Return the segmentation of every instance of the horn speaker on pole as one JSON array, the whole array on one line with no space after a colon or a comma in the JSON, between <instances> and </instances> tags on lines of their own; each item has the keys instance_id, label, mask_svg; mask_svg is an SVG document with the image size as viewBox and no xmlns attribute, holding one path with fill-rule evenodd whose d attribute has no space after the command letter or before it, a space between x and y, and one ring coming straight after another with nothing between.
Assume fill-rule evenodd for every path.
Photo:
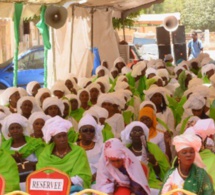
<instances>
[{"instance_id":1,"label":"horn speaker on pole","mask_svg":"<svg viewBox=\"0 0 215 195\"><path fill-rule=\"evenodd\" d=\"M47 8L45 14L45 23L53 28L58 29L62 27L65 23L67 19L67 9L64 7L56 5L52 5L48 7Z\"/></svg>"}]
</instances>

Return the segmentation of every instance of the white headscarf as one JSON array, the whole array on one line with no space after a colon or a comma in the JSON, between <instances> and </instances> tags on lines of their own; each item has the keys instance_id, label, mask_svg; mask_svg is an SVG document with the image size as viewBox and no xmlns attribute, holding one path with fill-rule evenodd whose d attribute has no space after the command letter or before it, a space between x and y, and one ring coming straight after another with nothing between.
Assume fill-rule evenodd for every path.
<instances>
[{"instance_id":1,"label":"white headscarf","mask_svg":"<svg viewBox=\"0 0 215 195\"><path fill-rule=\"evenodd\" d=\"M92 78L90 78L82 77L78 79L78 86L80 86L80 88L85 88L88 83L88 82L92 82Z\"/></svg>"},{"instance_id":2,"label":"white headscarf","mask_svg":"<svg viewBox=\"0 0 215 195\"><path fill-rule=\"evenodd\" d=\"M193 78L189 81L188 85L188 89L194 87L196 87L198 85L202 85L203 84L203 80L199 78Z\"/></svg>"},{"instance_id":3,"label":"white headscarf","mask_svg":"<svg viewBox=\"0 0 215 195\"><path fill-rule=\"evenodd\" d=\"M104 66L101 65L97 67L96 70L96 74L97 76L100 70L104 70L104 74L108 76L110 76L110 73L108 69Z\"/></svg>"},{"instance_id":4,"label":"white headscarf","mask_svg":"<svg viewBox=\"0 0 215 195\"><path fill-rule=\"evenodd\" d=\"M176 74L179 70L183 70L181 71L185 70L185 68L181 66L177 66L174 68L174 73Z\"/></svg>"},{"instance_id":5,"label":"white headscarf","mask_svg":"<svg viewBox=\"0 0 215 195\"><path fill-rule=\"evenodd\" d=\"M98 97L97 104L99 107L100 105L101 107L102 103L107 102L113 104L114 103L114 99L113 94L112 96L109 92L108 94L102 94Z\"/></svg>"},{"instance_id":6,"label":"white headscarf","mask_svg":"<svg viewBox=\"0 0 215 195\"><path fill-rule=\"evenodd\" d=\"M79 132L81 128L82 127L86 125L90 125L94 127L95 131L95 136L93 140L95 142L103 142L103 139L101 131L102 130L100 124L99 126L95 120L92 115L88 114L84 115L86 116L83 116L79 122L78 127Z\"/></svg>"},{"instance_id":7,"label":"white headscarf","mask_svg":"<svg viewBox=\"0 0 215 195\"><path fill-rule=\"evenodd\" d=\"M124 66L121 71L122 75L125 75L131 72L132 70L132 69L126 66Z\"/></svg>"},{"instance_id":8,"label":"white headscarf","mask_svg":"<svg viewBox=\"0 0 215 195\"><path fill-rule=\"evenodd\" d=\"M96 180L96 188L106 192L110 193L106 191L110 188L107 188L109 187L104 185L104 180L108 179L106 178L102 178L103 175L108 173L116 182L126 186L130 184L130 182L129 178L120 172L119 170L112 166L108 159L112 157L119 159L123 159L124 163L124 166L132 180L139 184L145 190L147 194L150 194L150 190L149 188L147 179L144 173L145 172L140 170L142 170L141 164L139 161L132 152L121 143L119 139L113 138L105 142L104 147L103 153L99 161L98 171L102 171L102 174L99 174L99 179Z\"/></svg>"},{"instance_id":9,"label":"white headscarf","mask_svg":"<svg viewBox=\"0 0 215 195\"><path fill-rule=\"evenodd\" d=\"M115 67L117 63L122 62L126 65L125 60L121 57L119 57L115 59L113 67L114 66Z\"/></svg>"},{"instance_id":10,"label":"white headscarf","mask_svg":"<svg viewBox=\"0 0 215 195\"><path fill-rule=\"evenodd\" d=\"M202 108L206 103L206 101L204 97L199 95L198 93L195 93L191 94L189 98L185 103L183 107L185 109L197 109L197 110Z\"/></svg>"},{"instance_id":11,"label":"white headscarf","mask_svg":"<svg viewBox=\"0 0 215 195\"><path fill-rule=\"evenodd\" d=\"M173 138L173 142L172 144L174 145L177 152L181 151L182 149L192 147L195 151L195 158L194 163L198 166L202 168L205 168L205 166L199 154L199 151L201 147L202 143L201 144L201 139L199 137L192 133L184 133L184 134L177 136Z\"/></svg>"},{"instance_id":12,"label":"white headscarf","mask_svg":"<svg viewBox=\"0 0 215 195\"><path fill-rule=\"evenodd\" d=\"M146 100L142 102L139 107L139 111L143 109L141 108L143 108L147 105L152 105L153 107L154 112L156 113L157 111L155 104L151 101L150 100Z\"/></svg>"},{"instance_id":13,"label":"white headscarf","mask_svg":"<svg viewBox=\"0 0 215 195\"><path fill-rule=\"evenodd\" d=\"M211 76L210 79L212 86L215 87L215 74Z\"/></svg>"},{"instance_id":14,"label":"white headscarf","mask_svg":"<svg viewBox=\"0 0 215 195\"><path fill-rule=\"evenodd\" d=\"M25 136L29 136L28 127L29 129L29 124L27 119L21 115L17 113L12 113L14 114L11 114L4 118L2 126L2 132L6 140L10 139L9 135L8 137L9 131L9 126L14 123L17 123L21 125L23 129L23 133Z\"/></svg>"},{"instance_id":15,"label":"white headscarf","mask_svg":"<svg viewBox=\"0 0 215 195\"><path fill-rule=\"evenodd\" d=\"M188 71L189 69L189 62L184 60L182 62L178 64L178 67L182 67L186 66Z\"/></svg>"},{"instance_id":16,"label":"white headscarf","mask_svg":"<svg viewBox=\"0 0 215 195\"><path fill-rule=\"evenodd\" d=\"M31 133L33 133L33 123L38 119L43 119L45 121L51 118L51 117L47 115L43 112L41 111L36 112L32 113L28 120L29 121Z\"/></svg>"},{"instance_id":17,"label":"white headscarf","mask_svg":"<svg viewBox=\"0 0 215 195\"><path fill-rule=\"evenodd\" d=\"M208 56L206 57L204 57L201 62L201 67L203 67L208 64L212 62L210 61L214 61Z\"/></svg>"},{"instance_id":18,"label":"white headscarf","mask_svg":"<svg viewBox=\"0 0 215 195\"><path fill-rule=\"evenodd\" d=\"M79 89L77 94L79 101L80 99L80 95L82 92L86 92L89 96L89 100L90 98L90 94L87 88L82 88L84 89Z\"/></svg>"},{"instance_id":19,"label":"white headscarf","mask_svg":"<svg viewBox=\"0 0 215 195\"><path fill-rule=\"evenodd\" d=\"M77 95L73 94L69 94L65 96L69 101L73 100L73 99L77 100L78 104L78 108L79 108L81 104L79 99Z\"/></svg>"},{"instance_id":20,"label":"white headscarf","mask_svg":"<svg viewBox=\"0 0 215 195\"><path fill-rule=\"evenodd\" d=\"M154 68L150 67L146 69L146 75L145 73L146 77L147 79L150 74L155 74L156 77L157 73L157 70Z\"/></svg>"},{"instance_id":21,"label":"white headscarf","mask_svg":"<svg viewBox=\"0 0 215 195\"><path fill-rule=\"evenodd\" d=\"M1 95L1 104L4 105L8 105L9 103L10 96L16 92L19 92L17 87L10 87L6 89L5 90Z\"/></svg>"},{"instance_id":22,"label":"white headscarf","mask_svg":"<svg viewBox=\"0 0 215 195\"><path fill-rule=\"evenodd\" d=\"M169 81L169 74L167 70L165 69L158 69L157 71L157 75L161 77L161 78L164 77L168 79Z\"/></svg>"},{"instance_id":23,"label":"white headscarf","mask_svg":"<svg viewBox=\"0 0 215 195\"><path fill-rule=\"evenodd\" d=\"M141 75L142 73L141 74L142 70L143 70L147 67L147 63L145 61L141 61L137 63L133 66L132 74L131 72L131 76L135 78L136 77Z\"/></svg>"},{"instance_id":24,"label":"white headscarf","mask_svg":"<svg viewBox=\"0 0 215 195\"><path fill-rule=\"evenodd\" d=\"M45 124L42 129L43 134L43 138L46 143L48 144L50 142L51 138L52 137L58 134L63 132L68 133L69 129L72 127L72 123L69 121L62 118L58 116L54 116L56 117L51 118L47 120L46 120Z\"/></svg>"},{"instance_id":25,"label":"white headscarf","mask_svg":"<svg viewBox=\"0 0 215 195\"><path fill-rule=\"evenodd\" d=\"M109 82L109 78L106 76L102 76L104 77L99 77L96 81L96 83L100 82L104 85L105 89L105 93L107 93L110 89L111 88L111 84Z\"/></svg>"},{"instance_id":26,"label":"white headscarf","mask_svg":"<svg viewBox=\"0 0 215 195\"><path fill-rule=\"evenodd\" d=\"M18 87L18 92L19 90L20 97L28 96L28 95L27 91L23 88L22 87Z\"/></svg>"},{"instance_id":27,"label":"white headscarf","mask_svg":"<svg viewBox=\"0 0 215 195\"><path fill-rule=\"evenodd\" d=\"M54 96L54 91L60 91L64 93L64 95L70 94L70 92L68 88L66 86L64 81L62 81L58 80L60 81L56 81L52 87L51 90L51 92Z\"/></svg>"},{"instance_id":28,"label":"white headscarf","mask_svg":"<svg viewBox=\"0 0 215 195\"><path fill-rule=\"evenodd\" d=\"M18 100L17 105L17 113L22 114L22 112L21 107L24 101L30 101L32 104L32 109L31 113L38 112L36 111L41 111L41 109L37 103L35 97L31 96L26 96L22 97Z\"/></svg>"},{"instance_id":29,"label":"white headscarf","mask_svg":"<svg viewBox=\"0 0 215 195\"><path fill-rule=\"evenodd\" d=\"M131 144L132 142L131 137L130 139L130 134L133 128L137 126L137 127L141 127L146 137L146 140L148 140L149 130L147 126L141 122L137 121L135 121L131 122L129 125L128 124L125 128L121 133L121 139L123 144L126 145Z\"/></svg>"},{"instance_id":30,"label":"white headscarf","mask_svg":"<svg viewBox=\"0 0 215 195\"><path fill-rule=\"evenodd\" d=\"M43 94L46 93L48 93L51 97L51 93L49 89L47 88L40 88L38 91L38 92L35 97L36 100L39 106L42 106L40 99Z\"/></svg>"},{"instance_id":31,"label":"white headscarf","mask_svg":"<svg viewBox=\"0 0 215 195\"><path fill-rule=\"evenodd\" d=\"M114 89L116 91L120 89L125 89L129 87L129 84L127 82L123 81L121 82L117 82Z\"/></svg>"},{"instance_id":32,"label":"white headscarf","mask_svg":"<svg viewBox=\"0 0 215 195\"><path fill-rule=\"evenodd\" d=\"M93 106L89 109L94 110L96 111L99 118L103 118L107 119L109 114L107 110L106 109L101 107L97 105L95 105Z\"/></svg>"},{"instance_id":33,"label":"white headscarf","mask_svg":"<svg viewBox=\"0 0 215 195\"><path fill-rule=\"evenodd\" d=\"M77 90L78 90L78 87L76 82L72 74L70 73L69 73L64 81L65 84L67 80L70 80L72 83L74 89Z\"/></svg>"},{"instance_id":34,"label":"white headscarf","mask_svg":"<svg viewBox=\"0 0 215 195\"><path fill-rule=\"evenodd\" d=\"M36 81L32 81L28 83L26 87L26 92L27 90L28 95L32 96L32 91L35 85L39 84L40 83Z\"/></svg>"},{"instance_id":35,"label":"white headscarf","mask_svg":"<svg viewBox=\"0 0 215 195\"><path fill-rule=\"evenodd\" d=\"M204 66L203 66L201 70L203 76L205 76L207 72L211 70L215 70L215 65L213 64L208 64Z\"/></svg>"},{"instance_id":36,"label":"white headscarf","mask_svg":"<svg viewBox=\"0 0 215 195\"><path fill-rule=\"evenodd\" d=\"M101 91L101 86L97 83L92 83L88 86L87 87L86 89L88 90L89 93L91 89L96 88L99 92L100 95Z\"/></svg>"},{"instance_id":37,"label":"white headscarf","mask_svg":"<svg viewBox=\"0 0 215 195\"><path fill-rule=\"evenodd\" d=\"M65 107L62 100L57 98L58 97L49 97L44 100L42 108L44 112L48 107L49 107L53 105L59 106L58 107L60 111L62 116L63 116L64 112L64 109Z\"/></svg>"}]
</instances>

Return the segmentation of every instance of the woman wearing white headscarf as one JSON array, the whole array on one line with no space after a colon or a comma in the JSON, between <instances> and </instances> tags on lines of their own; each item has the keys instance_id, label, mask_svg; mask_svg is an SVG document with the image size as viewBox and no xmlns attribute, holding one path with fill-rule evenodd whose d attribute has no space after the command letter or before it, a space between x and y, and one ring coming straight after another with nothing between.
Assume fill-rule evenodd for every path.
<instances>
[{"instance_id":1,"label":"woman wearing white headscarf","mask_svg":"<svg viewBox=\"0 0 215 195\"><path fill-rule=\"evenodd\" d=\"M42 128L44 125L46 120L47 120L52 117L45 114L43 114L45 113L40 111L38 112L34 112L30 117L28 120L30 125L30 131L29 129L31 137L37 138L41 138L42 139L43 137Z\"/></svg>"},{"instance_id":2,"label":"woman wearing white headscarf","mask_svg":"<svg viewBox=\"0 0 215 195\"><path fill-rule=\"evenodd\" d=\"M17 105L17 113L21 114L22 115L28 119L32 113L37 112L35 111L40 111L41 109L38 105L34 97L32 96L26 96L22 97L18 100Z\"/></svg>"},{"instance_id":3,"label":"woman wearing white headscarf","mask_svg":"<svg viewBox=\"0 0 215 195\"><path fill-rule=\"evenodd\" d=\"M60 116L63 116L64 112L64 105L62 100L57 98L58 97L49 97L44 100L42 108L45 114L50 115L48 116L55 117L56 115Z\"/></svg>"},{"instance_id":4,"label":"woman wearing white headscarf","mask_svg":"<svg viewBox=\"0 0 215 195\"><path fill-rule=\"evenodd\" d=\"M37 162L37 160L39 156L45 145L41 139L37 139L30 137L29 136L29 124L27 119L21 115L19 114L11 114L4 118L4 119L2 127L2 132L6 141L3 142L1 148L5 150L12 155L17 162L19 162L23 159L34 162Z\"/></svg>"},{"instance_id":5,"label":"woman wearing white headscarf","mask_svg":"<svg viewBox=\"0 0 215 195\"><path fill-rule=\"evenodd\" d=\"M41 87L39 83L39 82L36 81L32 81L28 83L26 87L26 92L27 90L28 95L33 96L35 97L38 91Z\"/></svg>"},{"instance_id":6,"label":"woman wearing white headscarf","mask_svg":"<svg viewBox=\"0 0 215 195\"><path fill-rule=\"evenodd\" d=\"M206 167L203 163L199 154L199 151L201 147L201 139L194 134L190 134L186 133L188 134L183 134L179 136L174 137L173 142L173 146L174 144L177 154L177 158L173 164L172 168L168 171L165 177L163 186L160 192L162 195L172 190L177 188L181 188L199 195L205 195L214 194L213 186L211 182L210 178L204 169Z\"/></svg>"},{"instance_id":7,"label":"woman wearing white headscarf","mask_svg":"<svg viewBox=\"0 0 215 195\"><path fill-rule=\"evenodd\" d=\"M147 126L141 122L137 121L135 121L126 126L126 127L121 133L121 138L124 145L128 146L128 147L133 153L137 158L139 160L147 166L148 166L149 170L149 180L148 178L149 186L154 189L151 189L151 195L158 194L158 189L160 189L162 183L161 182L164 178L164 176L170 167L168 160L166 156L156 144L146 141L148 140L149 130Z\"/></svg>"},{"instance_id":8,"label":"woman wearing white headscarf","mask_svg":"<svg viewBox=\"0 0 215 195\"><path fill-rule=\"evenodd\" d=\"M58 97L60 99L64 96L68 94L70 94L70 92L68 88L66 86L64 81L56 81L52 87L51 90L52 95Z\"/></svg>"},{"instance_id":9,"label":"woman wearing white headscarf","mask_svg":"<svg viewBox=\"0 0 215 195\"><path fill-rule=\"evenodd\" d=\"M150 191L147 179L139 161L130 150L125 147L118 139L114 138L105 142L102 155L100 159L97 173L96 184L96 189L105 193L110 194L125 195L129 195L133 193L137 195L149 195Z\"/></svg>"},{"instance_id":10,"label":"woman wearing white headscarf","mask_svg":"<svg viewBox=\"0 0 215 195\"><path fill-rule=\"evenodd\" d=\"M123 58L121 57L120 57L116 58L116 60L114 62L113 67L116 67L119 73L120 75L121 73L122 68L126 66L126 64Z\"/></svg>"},{"instance_id":11,"label":"woman wearing white headscarf","mask_svg":"<svg viewBox=\"0 0 215 195\"><path fill-rule=\"evenodd\" d=\"M89 103L91 106L96 104L97 102L98 97L101 93L101 89L100 91L101 86L97 83L93 83L91 84L87 87L87 91L88 90L90 95L90 99Z\"/></svg>"},{"instance_id":12,"label":"woman wearing white headscarf","mask_svg":"<svg viewBox=\"0 0 215 195\"><path fill-rule=\"evenodd\" d=\"M38 92L35 97L36 100L39 106L42 108L43 102L46 98L51 97L51 93L49 89L47 88L40 88L38 91Z\"/></svg>"},{"instance_id":13,"label":"woman wearing white headscarf","mask_svg":"<svg viewBox=\"0 0 215 195\"><path fill-rule=\"evenodd\" d=\"M1 95L1 104L8 107L10 110L10 112L15 113L17 112L17 103L20 98L20 94L18 88L16 87L10 87L6 89Z\"/></svg>"},{"instance_id":14,"label":"woman wearing white headscarf","mask_svg":"<svg viewBox=\"0 0 215 195\"><path fill-rule=\"evenodd\" d=\"M49 166L56 168L66 173L71 179L72 188L71 186L71 192L76 192L81 190L84 188L89 188L91 181L91 174L89 165L85 151L80 147L73 144L68 141L68 130L72 127L72 123L58 116L55 117L47 120L42 130L43 132L45 142L48 144L43 151L40 156L37 165L37 169L40 169Z\"/></svg>"},{"instance_id":15,"label":"woman wearing white headscarf","mask_svg":"<svg viewBox=\"0 0 215 195\"><path fill-rule=\"evenodd\" d=\"M97 124L97 123L93 117L91 115L87 114L80 120L78 127L79 130L80 140L76 143L85 150L87 155L88 161L90 165L92 176L93 174L92 183L94 183L95 182L98 165L98 162L101 156L102 151L103 139L101 131L101 126Z\"/></svg>"}]
</instances>

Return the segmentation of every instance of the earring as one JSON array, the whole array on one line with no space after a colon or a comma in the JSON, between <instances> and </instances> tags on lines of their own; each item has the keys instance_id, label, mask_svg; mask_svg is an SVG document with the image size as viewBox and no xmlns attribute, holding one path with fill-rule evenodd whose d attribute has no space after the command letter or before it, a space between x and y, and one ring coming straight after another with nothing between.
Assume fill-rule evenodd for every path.
<instances>
[{"instance_id":1,"label":"earring","mask_svg":"<svg viewBox=\"0 0 215 195\"><path fill-rule=\"evenodd\" d=\"M178 164L180 164L180 158L178 158Z\"/></svg>"}]
</instances>

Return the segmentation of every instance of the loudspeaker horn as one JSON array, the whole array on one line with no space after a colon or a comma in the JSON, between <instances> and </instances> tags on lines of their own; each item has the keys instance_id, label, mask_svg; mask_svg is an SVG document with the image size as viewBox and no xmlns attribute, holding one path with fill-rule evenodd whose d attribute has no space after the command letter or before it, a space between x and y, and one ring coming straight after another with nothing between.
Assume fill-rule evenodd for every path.
<instances>
[{"instance_id":1,"label":"loudspeaker horn","mask_svg":"<svg viewBox=\"0 0 215 195\"><path fill-rule=\"evenodd\" d=\"M163 21L163 26L167 31L171 32L175 31L178 27L179 23L178 19L174 16L170 16L166 17Z\"/></svg>"},{"instance_id":2,"label":"loudspeaker horn","mask_svg":"<svg viewBox=\"0 0 215 195\"><path fill-rule=\"evenodd\" d=\"M51 6L47 7L45 14L45 23L50 26L56 29L58 29L62 27L65 23L67 19L67 9L64 7L56 5L49 5Z\"/></svg>"}]
</instances>

